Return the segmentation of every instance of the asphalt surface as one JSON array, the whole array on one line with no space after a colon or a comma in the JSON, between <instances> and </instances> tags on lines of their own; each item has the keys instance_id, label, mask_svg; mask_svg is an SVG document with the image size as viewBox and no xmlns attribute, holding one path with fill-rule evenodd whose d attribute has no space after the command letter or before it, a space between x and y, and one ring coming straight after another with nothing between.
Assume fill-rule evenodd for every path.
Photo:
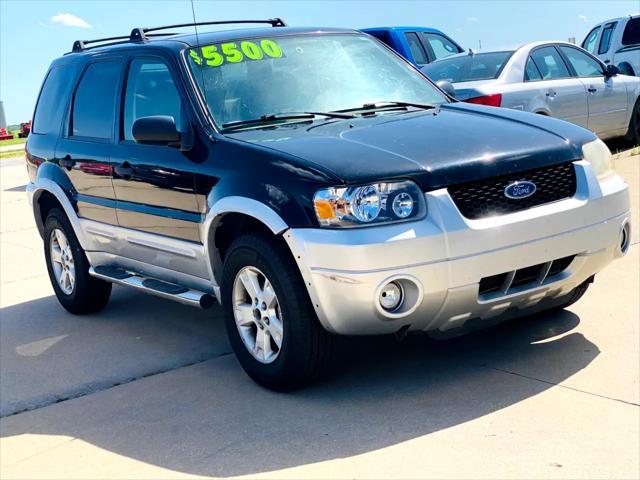
<instances>
[{"instance_id":1,"label":"asphalt surface","mask_svg":"<svg viewBox=\"0 0 640 480\"><path fill-rule=\"evenodd\" d=\"M77 318L65 312L56 302L46 273L42 248L25 195L26 173L22 160L0 160L0 478L164 478L218 476L297 478L640 478L640 258L636 244L628 255L603 271L584 298L568 310L539 315L454 341L436 342L418 336L399 344L391 338L352 339L344 345L339 369L332 377L306 390L289 394L277 394L258 387L248 379L229 350L219 308L202 311L117 287L108 308L99 314ZM640 157L623 153L616 167L632 187L634 244L638 243L640 192Z\"/></svg>"}]
</instances>

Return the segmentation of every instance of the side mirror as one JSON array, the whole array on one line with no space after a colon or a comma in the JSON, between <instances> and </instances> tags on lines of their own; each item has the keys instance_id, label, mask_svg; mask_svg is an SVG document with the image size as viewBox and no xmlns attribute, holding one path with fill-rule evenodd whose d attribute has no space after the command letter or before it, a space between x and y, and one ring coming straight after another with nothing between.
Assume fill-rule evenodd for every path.
<instances>
[{"instance_id":1,"label":"side mirror","mask_svg":"<svg viewBox=\"0 0 640 480\"><path fill-rule=\"evenodd\" d=\"M165 145L180 144L181 136L176 127L175 121L172 116L159 115L153 116L142 117L136 120L132 127L132 134L135 141L142 144L159 145Z\"/></svg>"},{"instance_id":2,"label":"side mirror","mask_svg":"<svg viewBox=\"0 0 640 480\"><path fill-rule=\"evenodd\" d=\"M614 65L610 64L606 66L605 73L605 77L608 78L618 75L620 72L619 68Z\"/></svg>"},{"instance_id":3,"label":"side mirror","mask_svg":"<svg viewBox=\"0 0 640 480\"><path fill-rule=\"evenodd\" d=\"M440 80L436 82L436 84L440 89L450 96L450 97L455 98L456 94L456 91L453 85L450 81L446 80Z\"/></svg>"}]
</instances>

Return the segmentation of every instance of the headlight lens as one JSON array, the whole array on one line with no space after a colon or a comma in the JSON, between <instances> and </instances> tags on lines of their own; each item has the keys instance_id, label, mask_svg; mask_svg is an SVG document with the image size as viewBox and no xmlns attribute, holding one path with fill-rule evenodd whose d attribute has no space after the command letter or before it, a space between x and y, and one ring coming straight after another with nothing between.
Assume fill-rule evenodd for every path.
<instances>
[{"instance_id":1,"label":"headlight lens","mask_svg":"<svg viewBox=\"0 0 640 480\"><path fill-rule=\"evenodd\" d=\"M583 154L583 158L590 163L598 179L599 180L603 180L613 175L614 173L612 157L611 152L603 141L599 139L594 140L594 141L584 144L582 148Z\"/></svg>"},{"instance_id":2,"label":"headlight lens","mask_svg":"<svg viewBox=\"0 0 640 480\"><path fill-rule=\"evenodd\" d=\"M332 187L318 190L314 196L314 206L316 215L321 226L332 227L354 227L373 224L378 224L419 219L426 215L426 202L423 193L415 183L410 181L384 182L360 186Z\"/></svg>"}]
</instances>

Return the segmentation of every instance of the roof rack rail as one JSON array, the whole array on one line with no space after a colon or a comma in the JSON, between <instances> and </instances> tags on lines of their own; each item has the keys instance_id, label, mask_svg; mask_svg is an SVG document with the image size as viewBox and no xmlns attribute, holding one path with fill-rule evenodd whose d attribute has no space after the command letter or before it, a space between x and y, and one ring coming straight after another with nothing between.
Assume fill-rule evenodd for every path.
<instances>
[{"instance_id":1,"label":"roof rack rail","mask_svg":"<svg viewBox=\"0 0 640 480\"><path fill-rule=\"evenodd\" d=\"M177 24L165 26L149 28L134 28L128 36L121 36L109 37L91 40L77 40L73 43L72 52L79 52L89 48L88 45L96 43L109 42L119 43L120 42L125 43L129 41L143 41L149 37L158 36L167 36L176 34L174 33L149 33L161 30L194 26L211 25L240 24L248 23L265 24L269 24L273 27L283 27L287 26L284 20L280 18L274 18L262 20L228 20Z\"/></svg>"},{"instance_id":2,"label":"roof rack rail","mask_svg":"<svg viewBox=\"0 0 640 480\"><path fill-rule=\"evenodd\" d=\"M134 28L129 37L131 41L138 41L143 40L148 36L148 32L151 32L168 29L194 26L213 25L240 24L252 23L255 24L269 24L273 27L287 27L285 21L280 18L271 18L273 19L259 20L231 20L213 21L178 24L149 28Z\"/></svg>"}]
</instances>

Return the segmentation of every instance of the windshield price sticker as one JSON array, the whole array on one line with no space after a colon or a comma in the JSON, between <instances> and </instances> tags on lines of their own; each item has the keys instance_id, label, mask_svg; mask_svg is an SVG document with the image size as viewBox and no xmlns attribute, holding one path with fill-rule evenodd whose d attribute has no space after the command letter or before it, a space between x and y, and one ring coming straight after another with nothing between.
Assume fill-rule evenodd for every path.
<instances>
[{"instance_id":1,"label":"windshield price sticker","mask_svg":"<svg viewBox=\"0 0 640 480\"><path fill-rule=\"evenodd\" d=\"M250 60L254 61L272 58L281 58L285 56L279 44L273 40L265 39L256 41L252 41L230 42L205 46L200 48L200 55L195 49L191 49L188 54L196 64L201 66L216 67L229 63L238 63Z\"/></svg>"}]
</instances>

